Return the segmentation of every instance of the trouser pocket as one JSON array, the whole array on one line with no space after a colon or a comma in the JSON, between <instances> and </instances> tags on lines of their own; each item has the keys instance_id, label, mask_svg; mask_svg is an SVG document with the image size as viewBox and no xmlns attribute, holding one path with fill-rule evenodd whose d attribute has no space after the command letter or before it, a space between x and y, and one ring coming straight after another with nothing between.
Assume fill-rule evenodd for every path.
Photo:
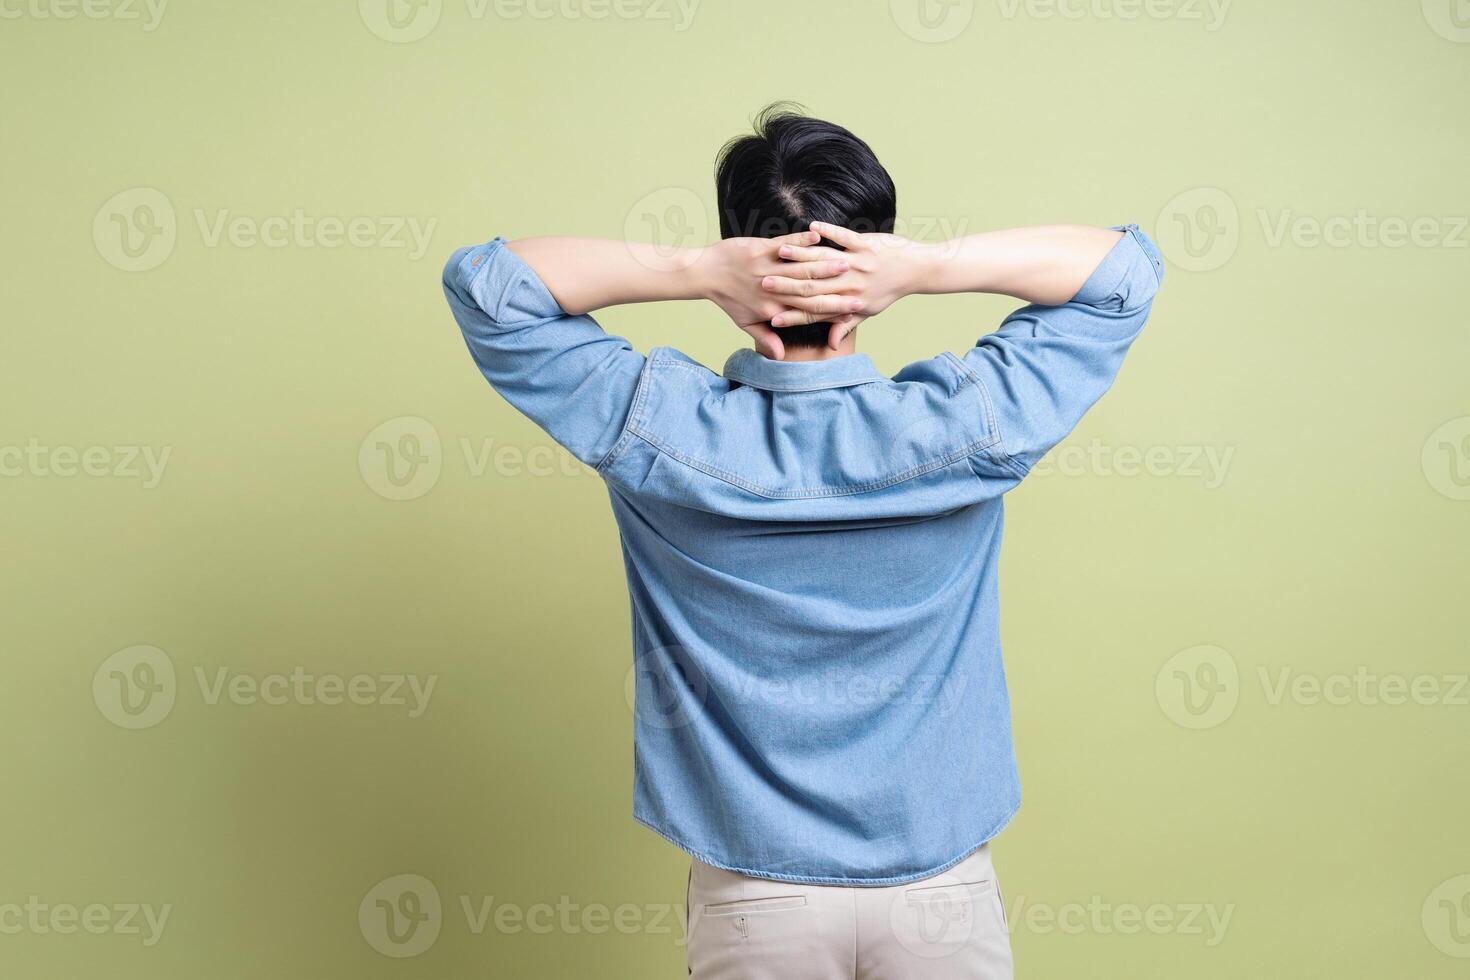
<instances>
[{"instance_id":1,"label":"trouser pocket","mask_svg":"<svg viewBox=\"0 0 1470 980\"><path fill-rule=\"evenodd\" d=\"M853 969L853 936L851 904L840 901L840 889L809 888L798 883L759 879L696 864L692 875L688 906L690 918L688 960L693 980L851 980Z\"/></svg>"}]
</instances>

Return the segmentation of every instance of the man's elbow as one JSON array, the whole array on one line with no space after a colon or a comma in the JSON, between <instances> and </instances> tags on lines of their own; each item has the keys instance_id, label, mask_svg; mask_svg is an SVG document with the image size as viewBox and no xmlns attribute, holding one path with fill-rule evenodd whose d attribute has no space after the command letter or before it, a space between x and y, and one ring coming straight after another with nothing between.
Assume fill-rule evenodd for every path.
<instances>
[{"instance_id":1,"label":"man's elbow","mask_svg":"<svg viewBox=\"0 0 1470 980\"><path fill-rule=\"evenodd\" d=\"M462 297L467 296L465 269L469 255L474 249L468 246L457 249L447 260L442 272L442 283L447 293Z\"/></svg>"}]
</instances>

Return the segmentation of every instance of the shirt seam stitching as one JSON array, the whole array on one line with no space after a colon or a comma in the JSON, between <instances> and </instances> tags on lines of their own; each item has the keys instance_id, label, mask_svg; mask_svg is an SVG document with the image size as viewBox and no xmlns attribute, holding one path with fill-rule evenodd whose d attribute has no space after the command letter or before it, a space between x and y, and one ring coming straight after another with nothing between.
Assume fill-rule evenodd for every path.
<instances>
[{"instance_id":1,"label":"shirt seam stitching","mask_svg":"<svg viewBox=\"0 0 1470 980\"><path fill-rule=\"evenodd\" d=\"M1162 258L1157 258L1145 244L1142 230L1135 224L1125 226L1125 230L1134 241L1154 275L1156 289L1162 285Z\"/></svg>"},{"instance_id":2,"label":"shirt seam stitching","mask_svg":"<svg viewBox=\"0 0 1470 980\"><path fill-rule=\"evenodd\" d=\"M742 376L743 372L737 372L724 375L727 380L764 390L792 393L826 390L843 387L883 382L891 379L879 377L834 381L817 385L800 385L778 384L754 381Z\"/></svg>"},{"instance_id":3,"label":"shirt seam stitching","mask_svg":"<svg viewBox=\"0 0 1470 980\"><path fill-rule=\"evenodd\" d=\"M660 356L657 363L661 367L667 366L675 367L711 377L720 377L708 368L702 365L690 363L673 358ZM649 361L655 360L651 356Z\"/></svg>"},{"instance_id":4,"label":"shirt seam stitching","mask_svg":"<svg viewBox=\"0 0 1470 980\"><path fill-rule=\"evenodd\" d=\"M987 424L994 435L993 443L976 451L998 461L1020 479L1024 479L1029 472L1005 450L1002 435L995 417L993 402L986 386L980 377L953 352L944 352L952 360L968 381L974 384L982 399L985 408ZM991 450L998 450L998 456Z\"/></svg>"},{"instance_id":5,"label":"shirt seam stitching","mask_svg":"<svg viewBox=\"0 0 1470 980\"><path fill-rule=\"evenodd\" d=\"M885 489L945 467L981 451L996 441L996 437L983 439L951 451L940 458L880 480L851 487L803 488L796 490L776 490L759 485L677 450L640 426L630 425L629 431L675 461L744 490L773 499L807 499L853 495Z\"/></svg>"},{"instance_id":6,"label":"shirt seam stitching","mask_svg":"<svg viewBox=\"0 0 1470 980\"><path fill-rule=\"evenodd\" d=\"M654 362L655 351L651 351L640 371L639 381L618 439L603 457L599 460L594 469L600 476L611 465L631 441L636 420L646 399L649 373Z\"/></svg>"},{"instance_id":7,"label":"shirt seam stitching","mask_svg":"<svg viewBox=\"0 0 1470 980\"><path fill-rule=\"evenodd\" d=\"M1122 263L1122 268L1116 280L1110 288L1106 290L1098 301L1080 305L1097 307L1101 303L1117 298L1121 307L1122 299L1121 294L1123 285L1127 282L1137 264L1137 257L1131 257L1126 261ZM1123 227L1124 239L1119 240L1129 240L1135 249L1152 268L1152 262L1148 261L1148 257L1140 242L1130 227ZM1121 313L1128 311L1119 309ZM1075 297L1072 302L1076 302Z\"/></svg>"}]
</instances>

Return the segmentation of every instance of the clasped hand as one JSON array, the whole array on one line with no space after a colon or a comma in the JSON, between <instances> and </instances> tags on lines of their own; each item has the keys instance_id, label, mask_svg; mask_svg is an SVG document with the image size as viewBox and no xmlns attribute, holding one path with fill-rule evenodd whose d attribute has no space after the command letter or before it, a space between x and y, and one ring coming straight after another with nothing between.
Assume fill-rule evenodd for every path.
<instances>
[{"instance_id":1,"label":"clasped hand","mask_svg":"<svg viewBox=\"0 0 1470 980\"><path fill-rule=\"evenodd\" d=\"M708 250L713 259L707 295L744 331L752 336L760 353L779 361L785 354L779 328L826 322L830 324L827 346L834 351L862 321L881 312L908 292L923 246L895 235L859 232L822 222L812 222L810 230L772 239L730 238ZM821 245L823 239L841 247Z\"/></svg>"}]
</instances>

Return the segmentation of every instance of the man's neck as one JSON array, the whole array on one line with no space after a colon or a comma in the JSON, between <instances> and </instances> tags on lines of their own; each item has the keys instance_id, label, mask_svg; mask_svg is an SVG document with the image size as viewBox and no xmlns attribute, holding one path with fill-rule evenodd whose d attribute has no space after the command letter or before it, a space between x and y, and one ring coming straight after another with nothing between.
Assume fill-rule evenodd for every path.
<instances>
[{"instance_id":1,"label":"man's neck","mask_svg":"<svg viewBox=\"0 0 1470 980\"><path fill-rule=\"evenodd\" d=\"M802 346L785 348L782 360L789 362L799 362L824 361L856 353L855 337L850 333L839 345L836 351L827 346L815 347Z\"/></svg>"}]
</instances>

